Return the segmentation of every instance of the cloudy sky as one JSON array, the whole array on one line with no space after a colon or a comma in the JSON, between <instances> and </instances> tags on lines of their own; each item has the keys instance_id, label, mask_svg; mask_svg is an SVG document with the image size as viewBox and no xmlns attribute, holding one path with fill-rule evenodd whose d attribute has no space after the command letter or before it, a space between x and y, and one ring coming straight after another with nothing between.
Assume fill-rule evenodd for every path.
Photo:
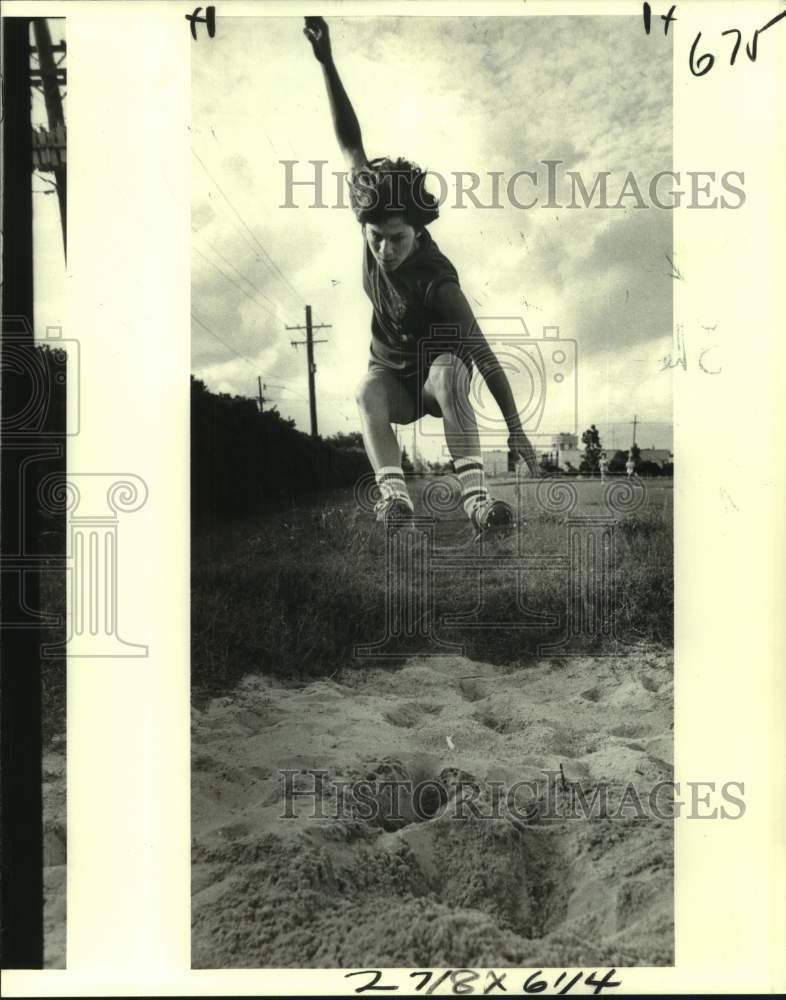
<instances>
[{"instance_id":1,"label":"cloudy sky","mask_svg":"<svg viewBox=\"0 0 786 1000\"><path fill-rule=\"evenodd\" d=\"M545 17L499 18L366 17L330 19L335 59L360 120L368 156L403 155L448 179L448 198L431 234L459 271L462 286L479 318L521 316L535 339L545 326L559 326L561 338L577 344L578 425L598 424L607 446L627 446L634 412L640 418L639 445L671 445L671 375L659 363L672 345L672 301L667 254L671 254L672 213L624 199L622 208L546 208L546 159L561 160L557 199L566 206L571 197L564 170L580 171L590 189L596 172L609 170L609 204L617 202L627 172L634 172L648 205L647 179L672 165L672 50L665 42L642 48L639 17ZM257 373L268 386L265 396L303 429L309 429L304 348L293 349L285 325L303 323L303 304L312 304L316 321L333 324L316 350L320 433L358 430L352 389L367 367L370 310L360 282L361 233L348 208L312 208L308 188L295 188L296 208L285 208L284 160L297 160L296 179L314 178L308 160L326 160L324 201L336 205L334 172L345 168L334 138L321 73L302 32L302 18L221 18L215 40L192 48L193 245L192 370L214 390L255 396ZM456 207L455 172L472 170L483 178L477 192L484 204L491 199L491 171L502 172L502 209ZM519 210L504 197L506 180L520 169L538 172L537 190L526 179L516 189L521 202L540 195L539 206ZM551 413L551 431L564 418Z\"/></svg>"}]
</instances>

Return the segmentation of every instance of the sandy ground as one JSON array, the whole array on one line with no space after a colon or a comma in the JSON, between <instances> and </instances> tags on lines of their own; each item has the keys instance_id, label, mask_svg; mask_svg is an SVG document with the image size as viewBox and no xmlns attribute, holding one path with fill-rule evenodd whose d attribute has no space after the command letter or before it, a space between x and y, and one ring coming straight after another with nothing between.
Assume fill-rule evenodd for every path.
<instances>
[{"instance_id":1,"label":"sandy ground","mask_svg":"<svg viewBox=\"0 0 786 1000\"><path fill-rule=\"evenodd\" d=\"M192 710L193 967L442 967L663 965L673 963L673 908L672 823L619 805L625 784L634 783L641 801L656 782L672 780L672 658L666 652L620 658L592 657L546 660L515 670L451 657L411 659L403 668L350 670L304 686L288 686L266 677L248 676L235 692ZM404 794L398 820L389 808L368 819L343 795L340 816L328 800L323 819L309 818L309 798L289 800L293 818L285 818L285 769L298 789L314 788L310 770L327 771L329 779L433 781L419 811ZM607 817L570 818L570 782L590 796L601 782L611 789ZM489 809L488 782L506 788L525 780L543 782L516 800L517 810ZM481 789L475 811L460 808L473 784ZM567 785L545 776L562 765ZM389 806L383 790L374 801Z\"/></svg>"}]
</instances>

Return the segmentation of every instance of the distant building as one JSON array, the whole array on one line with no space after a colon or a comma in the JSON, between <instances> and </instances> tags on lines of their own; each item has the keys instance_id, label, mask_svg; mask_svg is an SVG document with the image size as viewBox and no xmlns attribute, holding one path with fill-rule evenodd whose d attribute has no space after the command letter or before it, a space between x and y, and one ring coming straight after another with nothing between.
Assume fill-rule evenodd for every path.
<instances>
[{"instance_id":1,"label":"distant building","mask_svg":"<svg viewBox=\"0 0 786 1000\"><path fill-rule=\"evenodd\" d=\"M561 449L557 452L555 461L558 468L568 472L578 472L582 462L585 457L585 451L574 447L569 449Z\"/></svg>"},{"instance_id":2,"label":"distant building","mask_svg":"<svg viewBox=\"0 0 786 1000\"><path fill-rule=\"evenodd\" d=\"M673 463L673 453L666 449L646 448L640 448L639 462L652 462L663 468L665 464Z\"/></svg>"},{"instance_id":3,"label":"distant building","mask_svg":"<svg viewBox=\"0 0 786 1000\"><path fill-rule=\"evenodd\" d=\"M578 438L576 434L567 432L562 432L553 435L549 449L543 453L552 467L568 472L577 472L585 453L578 446Z\"/></svg>"},{"instance_id":4,"label":"distant building","mask_svg":"<svg viewBox=\"0 0 786 1000\"><path fill-rule=\"evenodd\" d=\"M552 436L551 449L556 450L575 450L578 446L578 438L576 434L568 433L560 433Z\"/></svg>"},{"instance_id":5,"label":"distant building","mask_svg":"<svg viewBox=\"0 0 786 1000\"><path fill-rule=\"evenodd\" d=\"M552 466L568 473L577 473L586 456L583 448L578 447L577 435L569 433L561 433L553 436L550 448L541 451L541 455L546 458ZM674 463L673 454L669 449L640 448L639 463L651 462L657 465L662 469L665 465ZM603 449L609 461L619 449L614 448ZM623 454L628 455L628 449L622 449Z\"/></svg>"},{"instance_id":6,"label":"distant building","mask_svg":"<svg viewBox=\"0 0 786 1000\"><path fill-rule=\"evenodd\" d=\"M547 449L538 449L538 460L546 456L552 466L568 473L578 473L585 456L585 449L577 447L576 435L568 434L560 434L553 437L551 447ZM515 472L515 462L511 462L508 449L498 449L482 450L482 454L486 474L490 476L504 476ZM651 462L662 468L666 465L673 463L673 453L667 449L640 448L639 463ZM608 461L612 459L617 449L605 449Z\"/></svg>"},{"instance_id":7,"label":"distant building","mask_svg":"<svg viewBox=\"0 0 786 1000\"><path fill-rule=\"evenodd\" d=\"M515 472L515 464L509 460L510 452L506 449L493 449L486 451L482 451L482 455L486 474L491 476L498 475L504 475Z\"/></svg>"}]
</instances>

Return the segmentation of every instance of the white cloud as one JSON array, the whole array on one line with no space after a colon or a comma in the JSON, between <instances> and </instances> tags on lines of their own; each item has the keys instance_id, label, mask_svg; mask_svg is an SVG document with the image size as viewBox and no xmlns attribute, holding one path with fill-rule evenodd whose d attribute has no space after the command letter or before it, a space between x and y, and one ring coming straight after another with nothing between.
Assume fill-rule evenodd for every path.
<instances>
[{"instance_id":1,"label":"white cloud","mask_svg":"<svg viewBox=\"0 0 786 1000\"><path fill-rule=\"evenodd\" d=\"M195 314L250 362L225 365L232 355L195 323L193 330L193 371L205 379L223 363L222 383L247 394L257 368L302 396L282 391L279 408L307 428L305 358L283 326L303 323L303 301L312 303L316 319L333 325L316 351L321 432L355 429L354 385L367 366L370 308L360 284L361 236L349 210L307 208L309 191L296 188L299 207L285 209L282 159L301 160L298 176L308 176L308 160L326 159L326 201L335 199L330 171L344 170L334 138L320 70L302 33L302 18L260 18L222 21L221 35L193 61L193 146L216 180L212 181L194 161L194 244L214 265L195 255L192 303ZM580 169L590 187L595 171L611 170L612 202L629 170L639 178L645 192L649 174L671 167L671 49L662 38L642 52L639 17L436 18L422 17L331 19L331 31L337 63L360 120L368 155L403 154L440 173L539 170L545 197L545 159L563 159L562 169ZM671 287L664 256L671 246L671 216L662 210L517 209L506 203L503 210L445 207L432 235L456 265L469 300L480 315L522 314L537 335L542 324L554 324L579 344L583 422L625 422L636 409L644 419L670 420L670 381L659 377L656 346L671 339ZM256 243L216 189L217 180L264 250ZM484 181L478 194L486 201L491 183ZM269 255L296 293L282 279L265 255ZM244 277L215 255L215 247Z\"/></svg>"}]
</instances>

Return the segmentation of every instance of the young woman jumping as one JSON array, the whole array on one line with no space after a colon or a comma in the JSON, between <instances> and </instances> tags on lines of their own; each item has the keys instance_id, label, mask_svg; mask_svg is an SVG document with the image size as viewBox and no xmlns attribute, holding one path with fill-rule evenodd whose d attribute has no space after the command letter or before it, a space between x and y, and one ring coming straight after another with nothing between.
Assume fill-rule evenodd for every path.
<instances>
[{"instance_id":1,"label":"young woman jumping","mask_svg":"<svg viewBox=\"0 0 786 1000\"><path fill-rule=\"evenodd\" d=\"M523 430L508 379L482 333L459 284L458 272L429 234L427 226L438 217L438 201L425 189L426 174L406 159L366 159L360 127L333 60L328 25L322 17L307 17L304 32L323 71L336 137L350 172L350 202L364 235L363 286L373 306L369 368L357 389L357 399L365 447L381 493L376 516L388 526L403 527L412 521L413 507L401 466L401 453L392 424L410 424L427 414L443 419L446 442L461 487L463 505L477 538L509 531L513 525L513 511L506 502L490 497L486 484L476 418L469 397L473 364L484 379L507 423L509 450L525 461L532 477L539 475L535 453Z\"/></svg>"}]
</instances>

